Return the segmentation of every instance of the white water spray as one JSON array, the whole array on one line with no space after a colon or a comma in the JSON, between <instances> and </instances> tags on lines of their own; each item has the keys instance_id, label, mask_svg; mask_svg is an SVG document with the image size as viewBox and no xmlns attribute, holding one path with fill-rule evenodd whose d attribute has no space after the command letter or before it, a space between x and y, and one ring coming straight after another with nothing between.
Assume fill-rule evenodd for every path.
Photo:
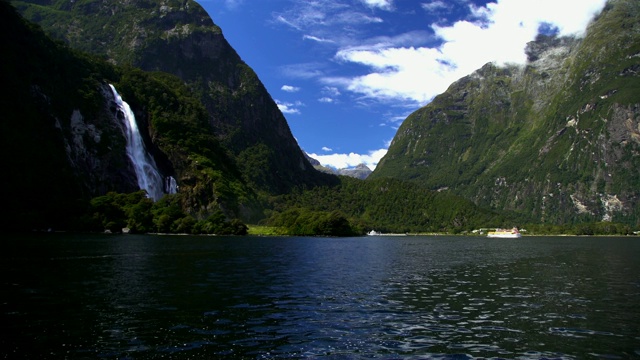
<instances>
[{"instance_id":1,"label":"white water spray","mask_svg":"<svg viewBox=\"0 0 640 360\"><path fill-rule=\"evenodd\" d=\"M163 178L158 171L154 160L145 149L143 140L140 134L135 117L129 105L123 101L113 85L109 84L112 91L119 110L123 113L124 117L126 142L127 142L126 148L127 154L133 164L137 178L139 187L147 192L148 196L155 201L159 200L164 194L163 190L164 182Z\"/></svg>"},{"instance_id":2,"label":"white water spray","mask_svg":"<svg viewBox=\"0 0 640 360\"><path fill-rule=\"evenodd\" d=\"M176 194L178 189L177 183L175 179L171 176L169 176L165 178L165 189L166 193L171 194Z\"/></svg>"}]
</instances>

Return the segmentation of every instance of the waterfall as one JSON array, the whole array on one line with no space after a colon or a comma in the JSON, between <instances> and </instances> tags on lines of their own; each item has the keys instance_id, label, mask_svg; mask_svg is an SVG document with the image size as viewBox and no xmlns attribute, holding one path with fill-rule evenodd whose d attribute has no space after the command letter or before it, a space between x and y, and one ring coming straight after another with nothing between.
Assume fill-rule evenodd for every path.
<instances>
[{"instance_id":1,"label":"waterfall","mask_svg":"<svg viewBox=\"0 0 640 360\"><path fill-rule=\"evenodd\" d=\"M164 180L158 171L154 160L146 150L136 122L135 117L129 105L123 101L113 85L109 84L114 96L118 109L124 116L126 143L126 148L127 154L134 167L140 189L145 190L150 198L157 202L164 194L163 190Z\"/></svg>"},{"instance_id":2,"label":"waterfall","mask_svg":"<svg viewBox=\"0 0 640 360\"><path fill-rule=\"evenodd\" d=\"M171 176L169 176L165 178L165 192L168 194L176 194L178 189L177 183L175 179Z\"/></svg>"}]
</instances>

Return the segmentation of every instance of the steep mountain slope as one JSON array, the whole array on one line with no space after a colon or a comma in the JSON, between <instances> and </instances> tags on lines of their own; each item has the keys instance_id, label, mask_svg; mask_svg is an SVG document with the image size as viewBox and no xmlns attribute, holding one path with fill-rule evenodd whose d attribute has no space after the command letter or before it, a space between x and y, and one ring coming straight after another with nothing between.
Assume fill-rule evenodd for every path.
<instances>
[{"instance_id":1,"label":"steep mountain slope","mask_svg":"<svg viewBox=\"0 0 640 360\"><path fill-rule=\"evenodd\" d=\"M292 135L284 117L252 69L245 64L226 41L221 32L201 6L192 0L121 0L105 2L81 0L71 2L60 0L11 1L26 18L38 23L51 35L65 41L74 48L103 56L113 63L121 65L132 65L148 71L163 71L179 76L202 101L208 113L210 128L237 164L244 179L260 191L268 193L285 193L295 186L323 184L334 180L315 170L306 159Z\"/></svg>"},{"instance_id":2,"label":"steep mountain slope","mask_svg":"<svg viewBox=\"0 0 640 360\"><path fill-rule=\"evenodd\" d=\"M59 44L53 43L42 33L24 23L12 7L2 0L0 6L0 45L3 50L3 58L0 64L0 81L6 90L0 100L3 115L0 124L0 163L3 169L2 188L6 190L3 205L6 211L2 219L3 229L8 230L30 226L38 228L65 224L67 220L82 211L81 201L100 192L111 190L137 191L135 175L128 165L122 132L115 121L100 85L98 73L109 76L106 64L92 63L89 59L78 56Z\"/></svg>"},{"instance_id":3,"label":"steep mountain slope","mask_svg":"<svg viewBox=\"0 0 640 360\"><path fill-rule=\"evenodd\" d=\"M0 47L5 51L0 67L0 81L8 91L0 99L3 115L0 122L0 166L6 171L1 183L6 192L2 206L7 210L0 220L0 226L7 230L44 229L66 229L75 227L70 221L86 213L89 199L110 191L130 192L139 190L136 174L126 152L125 126L122 112L118 110L109 84L114 84L120 94L134 109L148 151L153 154L161 175L179 177L181 199L186 210L198 219L220 211L229 217L254 216L260 212L257 196L242 178L228 152L211 133L207 110L179 78L165 73L147 73L131 67L116 67L103 60L74 51L61 43L52 41L38 28L24 21L6 1L0 1Z\"/></svg>"},{"instance_id":4,"label":"steep mountain slope","mask_svg":"<svg viewBox=\"0 0 640 360\"><path fill-rule=\"evenodd\" d=\"M632 0L611 0L601 15L591 24L585 37L581 39L540 37L528 46L529 63L523 67L500 67L490 64L451 85L446 92L436 97L433 102L410 115L400 127L386 155L369 179L392 177L419 181L433 189L448 190L471 199L479 205L501 210L520 212L534 221L558 223L587 220L614 220L634 223L638 221L640 196L640 2Z\"/></svg>"}]
</instances>

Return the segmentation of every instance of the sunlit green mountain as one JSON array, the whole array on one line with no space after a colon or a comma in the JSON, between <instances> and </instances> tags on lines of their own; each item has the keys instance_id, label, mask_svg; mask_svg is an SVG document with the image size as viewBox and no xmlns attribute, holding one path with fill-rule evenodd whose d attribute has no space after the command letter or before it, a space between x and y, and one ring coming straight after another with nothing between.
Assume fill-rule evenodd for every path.
<instances>
[{"instance_id":1,"label":"sunlit green mountain","mask_svg":"<svg viewBox=\"0 0 640 360\"><path fill-rule=\"evenodd\" d=\"M447 191L470 199L480 206L522 214L534 221L554 223L569 223L577 221L620 221L637 223L640 200L640 2L633 0L612 0L589 27L584 38L558 38L541 36L527 47L528 63L524 66L497 66L489 64L452 84L446 92L436 97L433 102L410 115L399 129L386 155L370 177L374 179L389 177L416 181L434 190Z\"/></svg>"}]
</instances>

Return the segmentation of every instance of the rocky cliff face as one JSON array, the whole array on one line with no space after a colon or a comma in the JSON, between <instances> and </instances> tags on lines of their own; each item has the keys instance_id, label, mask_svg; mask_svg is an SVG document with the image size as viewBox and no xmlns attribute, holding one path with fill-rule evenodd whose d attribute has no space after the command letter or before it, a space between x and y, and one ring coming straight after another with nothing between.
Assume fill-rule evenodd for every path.
<instances>
[{"instance_id":1,"label":"rocky cliff face","mask_svg":"<svg viewBox=\"0 0 640 360\"><path fill-rule=\"evenodd\" d=\"M82 189L91 196L101 195L109 191L129 192L138 191L136 175L127 156L125 149L126 145L124 134L123 120L117 111L112 93L107 85L103 84L99 88L104 104L99 112L90 116L85 115L78 109L73 110L70 117L65 119L55 119L55 127L59 129L68 161L76 176L82 183Z\"/></svg>"},{"instance_id":2,"label":"rocky cliff face","mask_svg":"<svg viewBox=\"0 0 640 360\"><path fill-rule=\"evenodd\" d=\"M100 82L106 74L100 74L101 70L97 64L75 56L68 49L53 42L35 28L30 28L6 2L0 2L0 46L5 52L0 67L0 82L5 90L0 100L3 115L0 124L0 163L4 172L1 183L6 192L4 199L5 214L0 220L0 224L4 230L27 229L38 229L69 226L69 220L83 211L88 198L110 191L128 192L137 190L136 176L127 158L122 127L113 105L113 97L107 85Z\"/></svg>"},{"instance_id":3,"label":"rocky cliff face","mask_svg":"<svg viewBox=\"0 0 640 360\"><path fill-rule=\"evenodd\" d=\"M124 0L99 2L33 1L12 1L26 18L37 22L50 34L66 41L74 48L108 57L111 62L120 65L132 65L148 71L163 71L179 76L201 100L208 111L211 130L230 152L246 181L252 184L260 191L271 193L283 193L295 186L303 184L311 185L326 182L326 176L314 170L298 146L283 116L252 69L246 65L226 41L221 32L201 6L191 0Z\"/></svg>"},{"instance_id":4,"label":"rocky cliff face","mask_svg":"<svg viewBox=\"0 0 640 360\"><path fill-rule=\"evenodd\" d=\"M352 177L363 180L367 178L372 172L370 168L364 164L360 164L353 168L340 169L336 171L340 175L342 175Z\"/></svg>"},{"instance_id":5,"label":"rocky cliff face","mask_svg":"<svg viewBox=\"0 0 640 360\"><path fill-rule=\"evenodd\" d=\"M479 205L519 213L533 221L560 223L582 220L594 220L636 222L638 218L640 147L638 136L640 116L640 76L640 2L624 0L613 0L591 26L583 39L540 37L527 47L528 65L521 67L499 67L489 64L453 84L430 104L409 116L400 128L387 153L370 178L396 177L424 182L434 189L451 191L471 199Z\"/></svg>"}]
</instances>

